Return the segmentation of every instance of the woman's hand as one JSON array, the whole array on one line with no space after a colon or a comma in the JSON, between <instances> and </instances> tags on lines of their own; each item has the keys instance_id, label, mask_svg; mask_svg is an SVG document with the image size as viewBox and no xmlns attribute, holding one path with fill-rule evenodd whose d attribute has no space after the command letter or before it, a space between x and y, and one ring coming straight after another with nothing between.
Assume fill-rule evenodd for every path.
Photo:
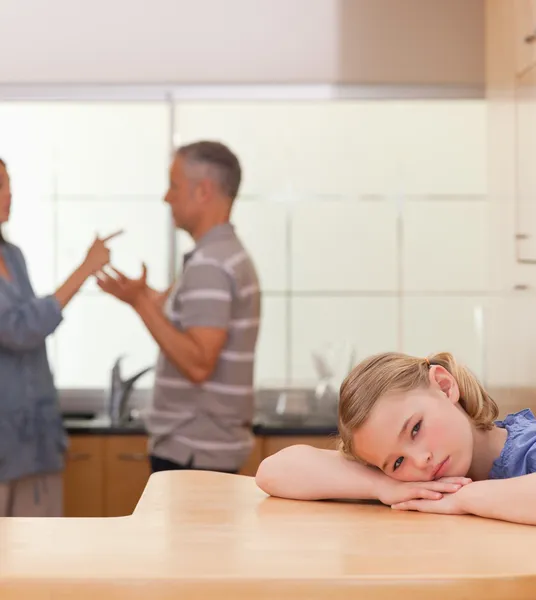
<instances>
[{"instance_id":1,"label":"woman's hand","mask_svg":"<svg viewBox=\"0 0 536 600\"><path fill-rule=\"evenodd\" d=\"M464 486L471 483L471 479L463 477L447 477L437 480L428 481L422 482L403 482L392 479L387 479L383 480L378 494L378 498L382 503L401 510L424 510L438 504L451 497ZM442 509L440 505L437 513ZM432 510L428 510L428 512L437 512Z\"/></svg>"},{"instance_id":2,"label":"woman's hand","mask_svg":"<svg viewBox=\"0 0 536 600\"><path fill-rule=\"evenodd\" d=\"M109 241L121 234L123 230L120 230L104 238L96 237L93 243L90 247L83 262L83 266L89 274L93 275L100 271L102 268L110 262L111 254L109 249L106 245Z\"/></svg>"}]
</instances>

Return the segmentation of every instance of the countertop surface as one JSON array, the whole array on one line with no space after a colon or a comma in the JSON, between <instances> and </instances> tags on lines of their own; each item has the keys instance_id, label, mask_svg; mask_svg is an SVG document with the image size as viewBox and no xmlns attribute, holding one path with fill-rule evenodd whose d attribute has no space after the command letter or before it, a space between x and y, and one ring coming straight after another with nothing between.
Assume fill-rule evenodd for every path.
<instances>
[{"instance_id":1,"label":"countertop surface","mask_svg":"<svg viewBox=\"0 0 536 600\"><path fill-rule=\"evenodd\" d=\"M298 423L285 422L281 420L258 418L253 425L253 433L258 436L329 436L338 434L337 425L311 419ZM144 435L146 432L142 422L138 421L124 426L113 426L108 416L103 416L91 419L77 418L64 418L64 425L67 431L71 435Z\"/></svg>"},{"instance_id":2,"label":"countertop surface","mask_svg":"<svg viewBox=\"0 0 536 600\"><path fill-rule=\"evenodd\" d=\"M536 596L536 528L467 516L447 516L398 512L372 503L302 502L270 498L257 488L252 477L193 471L153 474L133 516L103 519L0 519L0 597L4 600L35 600L73 598L79 600L196 598L205 600L291 598L313 600L336 596L338 600L409 600L469 598L473 600L533 600Z\"/></svg>"}]
</instances>

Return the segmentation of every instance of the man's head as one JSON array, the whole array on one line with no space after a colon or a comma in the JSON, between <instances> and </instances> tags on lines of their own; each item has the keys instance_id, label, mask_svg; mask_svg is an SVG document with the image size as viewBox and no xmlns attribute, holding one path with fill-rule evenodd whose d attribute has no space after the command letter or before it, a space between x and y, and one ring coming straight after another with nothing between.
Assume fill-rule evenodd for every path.
<instances>
[{"instance_id":1,"label":"man's head","mask_svg":"<svg viewBox=\"0 0 536 600\"><path fill-rule=\"evenodd\" d=\"M241 179L241 169L239 161L231 150L219 142L201 141L180 147L177 151L170 168L169 189L164 199L171 206L175 225L191 234L196 239L212 227L228 220L233 202L238 192Z\"/></svg>"}]
</instances>

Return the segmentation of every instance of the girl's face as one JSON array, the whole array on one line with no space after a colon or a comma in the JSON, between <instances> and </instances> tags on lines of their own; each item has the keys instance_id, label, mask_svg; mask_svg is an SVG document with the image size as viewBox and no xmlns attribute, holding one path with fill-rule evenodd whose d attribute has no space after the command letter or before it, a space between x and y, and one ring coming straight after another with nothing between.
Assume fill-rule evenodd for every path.
<instances>
[{"instance_id":1,"label":"girl's face","mask_svg":"<svg viewBox=\"0 0 536 600\"><path fill-rule=\"evenodd\" d=\"M9 218L11 206L11 196L10 181L9 176L6 169L4 165L0 163L0 224L7 222Z\"/></svg>"},{"instance_id":2,"label":"girl's face","mask_svg":"<svg viewBox=\"0 0 536 600\"><path fill-rule=\"evenodd\" d=\"M364 424L354 433L353 444L357 455L368 463L379 468L392 478L403 481L427 481L447 476L466 476L470 468L473 454L473 430L471 420L459 404L459 390L456 381L444 368L435 365L430 368L430 386L406 392L395 392L387 394L378 400Z\"/></svg>"}]
</instances>

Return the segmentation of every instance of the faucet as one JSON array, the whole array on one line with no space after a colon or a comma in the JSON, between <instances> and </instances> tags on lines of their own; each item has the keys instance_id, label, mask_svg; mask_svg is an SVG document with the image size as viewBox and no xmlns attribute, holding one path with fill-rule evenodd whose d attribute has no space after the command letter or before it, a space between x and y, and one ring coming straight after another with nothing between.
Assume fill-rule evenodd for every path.
<instances>
[{"instance_id":1,"label":"faucet","mask_svg":"<svg viewBox=\"0 0 536 600\"><path fill-rule=\"evenodd\" d=\"M121 374L121 362L124 357L120 356L115 362L111 371L111 386L110 388L108 408L111 419L112 425L121 425L127 423L129 420L128 403L131 392L136 381L145 374L155 367L148 367L140 371L128 379L123 380Z\"/></svg>"}]
</instances>

